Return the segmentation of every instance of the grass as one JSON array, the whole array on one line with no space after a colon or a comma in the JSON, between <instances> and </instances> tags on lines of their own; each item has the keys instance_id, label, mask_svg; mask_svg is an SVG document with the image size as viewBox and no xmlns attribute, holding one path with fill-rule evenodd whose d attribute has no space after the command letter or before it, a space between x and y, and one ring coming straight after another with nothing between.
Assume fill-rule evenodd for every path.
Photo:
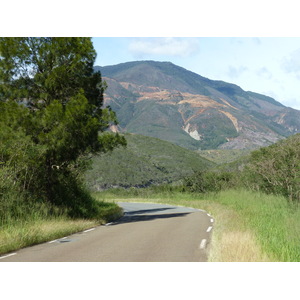
<instances>
[{"instance_id":1,"label":"grass","mask_svg":"<svg viewBox=\"0 0 300 300\"><path fill-rule=\"evenodd\" d=\"M299 243L300 229L300 210L297 206L289 204L285 198L277 196L264 194L242 190L243 191L227 191L221 193L217 200L222 204L235 210L242 216L247 227L252 230L263 251L267 252L271 256L273 260L280 261L300 261L300 247Z\"/></svg>"},{"instance_id":2,"label":"grass","mask_svg":"<svg viewBox=\"0 0 300 300\"><path fill-rule=\"evenodd\" d=\"M262 194L245 190L233 190L223 191L217 194L200 194L182 193L178 191L167 188L165 190L153 189L149 189L125 191L119 190L102 192L95 195L99 199L104 199L117 201L150 202L163 203L177 205L189 206L206 210L213 216L215 220L210 251L209 261L221 261L225 262L240 261L300 261L300 246L299 242L300 230L300 207L290 206L285 198L276 196Z\"/></svg>"},{"instance_id":3,"label":"grass","mask_svg":"<svg viewBox=\"0 0 300 300\"><path fill-rule=\"evenodd\" d=\"M55 216L50 214L48 216L43 212L34 211L24 219L15 220L17 219L6 220L0 227L0 255L26 247L56 239L96 226L100 225L118 218L122 215L121 209L113 203L103 202L100 204L102 208L100 216L96 219L73 219L63 214Z\"/></svg>"},{"instance_id":4,"label":"grass","mask_svg":"<svg viewBox=\"0 0 300 300\"><path fill-rule=\"evenodd\" d=\"M86 220L70 220L63 218L53 218L46 220L41 220L18 222L12 225L3 227L0 230L0 254L2 254L17 250L25 247L30 246L63 237L67 235L87 229L100 224L99 222Z\"/></svg>"}]
</instances>

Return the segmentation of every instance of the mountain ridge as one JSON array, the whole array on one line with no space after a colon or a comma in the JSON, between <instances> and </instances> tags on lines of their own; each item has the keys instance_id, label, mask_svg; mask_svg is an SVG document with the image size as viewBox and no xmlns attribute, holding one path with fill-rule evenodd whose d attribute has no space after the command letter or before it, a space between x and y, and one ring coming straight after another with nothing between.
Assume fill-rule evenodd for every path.
<instances>
[{"instance_id":1,"label":"mountain ridge","mask_svg":"<svg viewBox=\"0 0 300 300\"><path fill-rule=\"evenodd\" d=\"M212 80L168 62L144 61L135 61L104 67L95 66L95 71L100 71L108 86L105 95L105 105L109 105L117 114L120 123L118 127L120 131L130 132L159 138L190 149L253 149L271 144L287 136L300 132L300 111L286 107L275 99L258 93L245 91L237 85L218 80Z\"/></svg>"}]
</instances>

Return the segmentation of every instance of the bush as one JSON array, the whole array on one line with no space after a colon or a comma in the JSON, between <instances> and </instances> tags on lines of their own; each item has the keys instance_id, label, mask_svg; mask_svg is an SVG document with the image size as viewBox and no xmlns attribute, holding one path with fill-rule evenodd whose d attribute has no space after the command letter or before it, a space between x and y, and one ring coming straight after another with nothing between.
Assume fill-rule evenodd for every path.
<instances>
[{"instance_id":1,"label":"bush","mask_svg":"<svg viewBox=\"0 0 300 300\"><path fill-rule=\"evenodd\" d=\"M290 202L300 202L300 196L300 133L267 147L265 147L251 153L251 159L249 164L246 168L244 173L246 185L252 189L274 194L281 195L289 199Z\"/></svg>"},{"instance_id":2,"label":"bush","mask_svg":"<svg viewBox=\"0 0 300 300\"><path fill-rule=\"evenodd\" d=\"M236 185L236 181L234 173L228 172L207 171L205 172L199 172L195 173L195 175L185 178L183 184L183 189L188 191L204 193L209 192L218 192L222 190L230 188Z\"/></svg>"}]
</instances>

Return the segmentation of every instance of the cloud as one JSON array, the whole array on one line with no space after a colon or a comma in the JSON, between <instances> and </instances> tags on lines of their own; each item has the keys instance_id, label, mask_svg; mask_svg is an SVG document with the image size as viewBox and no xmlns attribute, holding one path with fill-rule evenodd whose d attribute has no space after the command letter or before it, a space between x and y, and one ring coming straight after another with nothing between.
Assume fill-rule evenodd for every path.
<instances>
[{"instance_id":1,"label":"cloud","mask_svg":"<svg viewBox=\"0 0 300 300\"><path fill-rule=\"evenodd\" d=\"M272 73L265 67L263 67L261 68L256 71L256 75L261 77L265 79L272 79Z\"/></svg>"},{"instance_id":2,"label":"cloud","mask_svg":"<svg viewBox=\"0 0 300 300\"><path fill-rule=\"evenodd\" d=\"M248 68L244 66L241 66L237 68L233 66L229 66L228 68L227 75L231 78L235 79L240 77L244 72L248 71Z\"/></svg>"},{"instance_id":3,"label":"cloud","mask_svg":"<svg viewBox=\"0 0 300 300\"><path fill-rule=\"evenodd\" d=\"M252 41L255 43L253 44L259 45L263 44L262 43L261 39L257 37L253 37L255 38L252 38Z\"/></svg>"},{"instance_id":4,"label":"cloud","mask_svg":"<svg viewBox=\"0 0 300 300\"><path fill-rule=\"evenodd\" d=\"M162 55L179 56L184 57L189 56L199 51L200 47L198 39L194 38L174 38L171 37L167 38L137 38L132 41L129 45L129 50L134 56L141 57L149 55Z\"/></svg>"},{"instance_id":5,"label":"cloud","mask_svg":"<svg viewBox=\"0 0 300 300\"><path fill-rule=\"evenodd\" d=\"M236 37L231 37L230 40L229 38L230 44L235 45L243 45L245 43L245 39Z\"/></svg>"},{"instance_id":6,"label":"cloud","mask_svg":"<svg viewBox=\"0 0 300 300\"><path fill-rule=\"evenodd\" d=\"M288 57L284 57L282 63L282 67L285 72L295 74L298 79L300 79L300 49L298 49L291 53Z\"/></svg>"}]
</instances>

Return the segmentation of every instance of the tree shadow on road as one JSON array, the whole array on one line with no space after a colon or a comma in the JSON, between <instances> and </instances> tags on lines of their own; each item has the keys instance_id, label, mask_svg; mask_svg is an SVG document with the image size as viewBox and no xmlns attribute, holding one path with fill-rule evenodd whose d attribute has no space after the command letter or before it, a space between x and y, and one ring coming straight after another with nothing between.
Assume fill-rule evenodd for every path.
<instances>
[{"instance_id":1,"label":"tree shadow on road","mask_svg":"<svg viewBox=\"0 0 300 300\"><path fill-rule=\"evenodd\" d=\"M150 221L158 219L163 219L179 217L183 217L191 213L188 213L190 212L186 213L170 213L162 214L144 215L126 215L112 224L113 225L117 225L125 223L137 222L146 221Z\"/></svg>"},{"instance_id":2,"label":"tree shadow on road","mask_svg":"<svg viewBox=\"0 0 300 300\"><path fill-rule=\"evenodd\" d=\"M126 217L128 215L130 215L143 214L159 212L159 211L163 211L172 209L176 209L176 207L162 207L164 208L160 208L148 209L140 210L125 212Z\"/></svg>"}]
</instances>

